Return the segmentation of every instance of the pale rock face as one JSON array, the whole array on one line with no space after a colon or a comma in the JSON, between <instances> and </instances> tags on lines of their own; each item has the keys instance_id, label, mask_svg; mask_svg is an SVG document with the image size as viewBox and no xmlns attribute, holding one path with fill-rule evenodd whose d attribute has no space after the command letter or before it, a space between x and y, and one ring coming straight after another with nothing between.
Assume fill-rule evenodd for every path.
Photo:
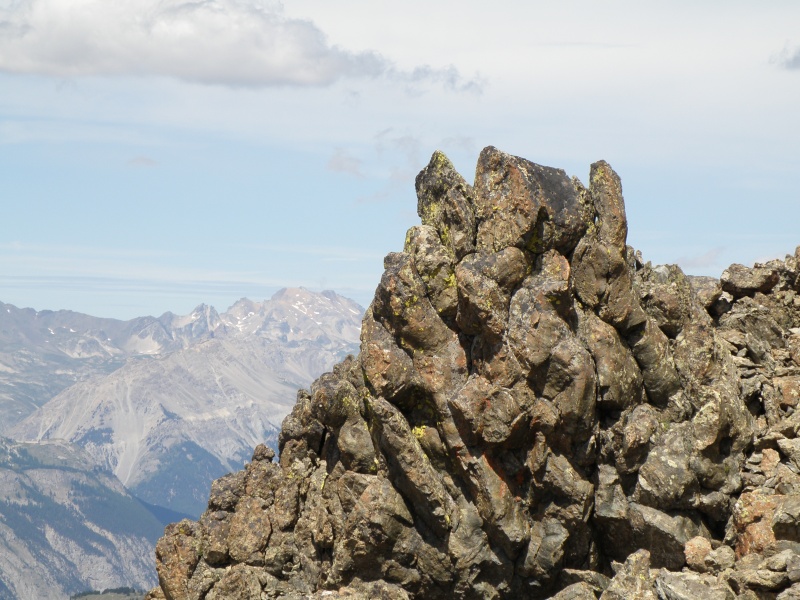
<instances>
[{"instance_id":1,"label":"pale rock face","mask_svg":"<svg viewBox=\"0 0 800 600\"><path fill-rule=\"evenodd\" d=\"M409 231L403 252L387 255L384 274L363 323L360 356L344 360L301 393L281 429L279 462L261 445L245 469L215 482L204 517L173 526L159 543L157 562L160 585L150 598L411 598L428 599L573 598L632 599L793 597L800 585L800 474L797 443L800 426L795 377L800 377L798 267L795 255L765 266L729 268L722 282L685 276L677 266L653 267L626 245L627 227L620 179L606 162L592 164L588 188L561 172L488 148L480 155L474 186L469 186L438 151L416 179L422 225Z\"/></svg>"}]
</instances>

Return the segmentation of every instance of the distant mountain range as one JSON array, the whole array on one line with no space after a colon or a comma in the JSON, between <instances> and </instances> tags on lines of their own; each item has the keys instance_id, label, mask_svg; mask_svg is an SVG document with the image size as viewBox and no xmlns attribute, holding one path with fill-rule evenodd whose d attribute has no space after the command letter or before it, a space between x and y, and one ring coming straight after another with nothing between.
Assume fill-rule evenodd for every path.
<instances>
[{"instance_id":1,"label":"distant mountain range","mask_svg":"<svg viewBox=\"0 0 800 600\"><path fill-rule=\"evenodd\" d=\"M213 307L199 305L189 316L167 314L124 321L102 319L68 311L35 311L0 303L0 434L10 439L4 444L36 453L38 448L63 448L73 456L78 466L48 465L50 480L57 472L62 483L79 471L88 479L115 481L120 492L161 519L162 524L182 514L198 516L205 508L211 481L242 466L259 442L275 446L281 421L294 404L298 388L305 387L349 353L357 352L363 307L330 291L316 293L301 288L281 290L263 303L242 299L220 315ZM47 514L72 515L80 521L81 510L71 511L68 491L50 498L60 509L40 503L26 504L31 514L23 518L17 509L0 503L0 600L4 600L2 581L18 577L8 556L16 554L8 540L18 539L3 528L12 512L18 524L24 521L49 540ZM51 484L41 469L25 470L15 461L4 464L0 453L0 482L29 477L28 487L46 491ZM53 575L69 591L148 583L126 576L77 589L77 580ZM35 565L42 561L55 571L72 568L65 561L51 563L44 550L30 556ZM148 532L140 550L152 574L152 535ZM149 531L152 525L144 521L130 526L135 532ZM62 544L63 548L80 548L78 540ZM78 532L80 524L64 526Z\"/></svg>"},{"instance_id":2,"label":"distant mountain range","mask_svg":"<svg viewBox=\"0 0 800 600\"><path fill-rule=\"evenodd\" d=\"M159 317L142 317L126 321L94 317L70 311L33 310L0 303L0 435L67 387L96 375L107 374L123 366L130 357L167 354L211 337L220 324L220 317L213 308L201 304L190 316L180 317L169 312Z\"/></svg>"},{"instance_id":3,"label":"distant mountain range","mask_svg":"<svg viewBox=\"0 0 800 600\"><path fill-rule=\"evenodd\" d=\"M122 348L128 355L124 365L110 373L95 374L67 388L7 431L10 437L25 440L64 439L78 444L113 471L126 487L146 502L197 516L204 510L211 480L241 467L258 443L276 444L280 422L294 404L297 391L346 355L357 351L362 307L332 292L314 293L304 289L284 289L264 303L242 299L220 315L213 308L200 306L188 317L166 315L138 330L128 329L111 348ZM109 361L116 361L117 354L108 353Z\"/></svg>"}]
</instances>

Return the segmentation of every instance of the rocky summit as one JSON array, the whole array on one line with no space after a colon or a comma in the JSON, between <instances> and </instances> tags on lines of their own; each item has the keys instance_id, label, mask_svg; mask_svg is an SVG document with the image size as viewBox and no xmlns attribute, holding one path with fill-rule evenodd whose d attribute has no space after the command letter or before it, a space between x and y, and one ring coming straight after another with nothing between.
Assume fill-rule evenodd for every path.
<instances>
[{"instance_id":1,"label":"rocky summit","mask_svg":"<svg viewBox=\"0 0 800 600\"><path fill-rule=\"evenodd\" d=\"M421 224L408 231L403 251L386 256L385 271L363 322L360 355L346 359L302 392L281 430L279 460L265 445L258 446L245 470L215 480L202 518L168 526L156 549L159 583L148 598L238 600L321 598L635 600L800 598L800 290L798 254L751 268L733 264L719 279L687 277L676 265L653 266L626 244L627 225L620 178L605 161L592 164L587 187L558 169L542 166L488 147L480 155L472 187L439 151L415 180Z\"/></svg>"}]
</instances>

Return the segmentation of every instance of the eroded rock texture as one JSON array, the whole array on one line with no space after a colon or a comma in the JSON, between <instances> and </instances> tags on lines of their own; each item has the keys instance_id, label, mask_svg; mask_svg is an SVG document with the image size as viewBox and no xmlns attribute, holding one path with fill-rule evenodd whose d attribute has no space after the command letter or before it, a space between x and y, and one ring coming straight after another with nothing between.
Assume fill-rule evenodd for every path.
<instances>
[{"instance_id":1,"label":"eroded rock texture","mask_svg":"<svg viewBox=\"0 0 800 600\"><path fill-rule=\"evenodd\" d=\"M422 224L409 230L403 251L386 256L384 274L363 323L361 350L302 392L282 427L279 462L261 445L245 470L214 482L207 511L199 521L171 525L157 547L160 586L149 597L174 599L351 598L484 599L517 598L601 599L800 598L800 304L796 256L751 268L734 265L719 280L687 277L677 266L652 266L626 245L627 222L619 177L604 161L592 164L588 188L560 171L488 148L479 157L474 186L470 186L438 151L416 180Z\"/></svg>"}]
</instances>

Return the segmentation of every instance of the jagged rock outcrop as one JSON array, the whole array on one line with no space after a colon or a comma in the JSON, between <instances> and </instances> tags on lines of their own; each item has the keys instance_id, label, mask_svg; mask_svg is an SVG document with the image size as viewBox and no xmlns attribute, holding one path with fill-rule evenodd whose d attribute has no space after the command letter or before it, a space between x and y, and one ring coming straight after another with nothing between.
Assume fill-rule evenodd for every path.
<instances>
[{"instance_id":1,"label":"jagged rock outcrop","mask_svg":"<svg viewBox=\"0 0 800 600\"><path fill-rule=\"evenodd\" d=\"M215 481L204 517L170 526L156 548L160 586L149 598L410 598L441 599L557 598L561 599L796 598L800 596L800 309L797 255L752 268L734 265L718 280L685 276L677 266L653 266L626 244L627 226L620 179L606 162L592 164L588 188L563 172L488 148L481 153L472 187L438 151L416 180L422 224L409 230L403 252L388 254L383 276L363 323L361 350L302 392L282 427L279 461L262 445L244 470Z\"/></svg>"}]
</instances>

